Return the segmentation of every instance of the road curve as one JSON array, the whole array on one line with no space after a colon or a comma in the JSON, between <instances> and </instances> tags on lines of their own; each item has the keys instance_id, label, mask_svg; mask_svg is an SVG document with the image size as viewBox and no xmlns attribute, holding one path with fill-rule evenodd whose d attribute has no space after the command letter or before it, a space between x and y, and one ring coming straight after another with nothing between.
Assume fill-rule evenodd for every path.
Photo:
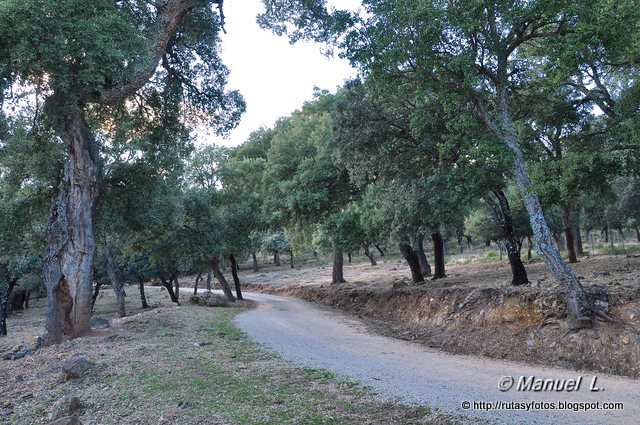
<instances>
[{"instance_id":1,"label":"road curve","mask_svg":"<svg viewBox=\"0 0 640 425\"><path fill-rule=\"evenodd\" d=\"M360 322L341 313L294 298L247 292L244 297L258 302L258 307L238 315L236 324L253 339L278 353L283 357L304 366L326 369L371 387L380 395L400 398L406 402L436 407L449 412L485 418L497 423L512 424L640 424L640 381L608 375L547 368L478 357L448 354L416 344L373 334L367 331ZM496 410L486 411L473 407L473 402L550 402L595 403L624 402L624 410L559 411L543 410ZM498 388L498 382L504 375L516 378L532 376L544 378L569 379L583 376L583 381L578 392L538 392L510 390L502 393ZM596 386L605 390L594 393L589 390L593 376L597 376ZM461 406L464 401L471 402L471 408L465 411Z\"/></svg>"}]
</instances>

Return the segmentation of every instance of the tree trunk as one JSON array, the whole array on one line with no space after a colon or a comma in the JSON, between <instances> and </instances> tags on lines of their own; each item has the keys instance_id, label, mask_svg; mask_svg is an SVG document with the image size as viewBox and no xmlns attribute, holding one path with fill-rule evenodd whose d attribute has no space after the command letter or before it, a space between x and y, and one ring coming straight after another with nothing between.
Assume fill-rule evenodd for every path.
<instances>
[{"instance_id":1,"label":"tree trunk","mask_svg":"<svg viewBox=\"0 0 640 425\"><path fill-rule=\"evenodd\" d=\"M490 196L485 197L485 200L492 210L496 219L500 223L505 241L505 245L512 274L512 285L521 285L529 283L527 274L524 266L521 260L520 253L520 246L514 232L513 223L513 216L505 193L501 190L491 191L497 200L492 199Z\"/></svg>"},{"instance_id":2,"label":"tree trunk","mask_svg":"<svg viewBox=\"0 0 640 425\"><path fill-rule=\"evenodd\" d=\"M231 303L236 301L232 293L229 285L219 267L219 260L214 257L208 262L216 278L220 284L225 295Z\"/></svg>"},{"instance_id":3,"label":"tree trunk","mask_svg":"<svg viewBox=\"0 0 640 425\"><path fill-rule=\"evenodd\" d=\"M412 247L408 244L404 243L400 243L399 246L401 252L403 256L407 262L410 268L413 282L416 283L425 282L424 277L421 269L419 260L418 256Z\"/></svg>"},{"instance_id":4,"label":"tree trunk","mask_svg":"<svg viewBox=\"0 0 640 425\"><path fill-rule=\"evenodd\" d=\"M449 256L449 249L448 238L447 240L443 240L443 253L445 257Z\"/></svg>"},{"instance_id":5,"label":"tree trunk","mask_svg":"<svg viewBox=\"0 0 640 425\"><path fill-rule=\"evenodd\" d=\"M9 281L7 287L0 297L0 336L7 336L7 331L6 320L8 316L8 310L9 298L17 282L17 279L12 279L14 280Z\"/></svg>"},{"instance_id":6,"label":"tree trunk","mask_svg":"<svg viewBox=\"0 0 640 425\"><path fill-rule=\"evenodd\" d=\"M584 250L583 243L581 235L580 226L576 225L572 227L572 229L573 234L576 248L576 252L578 256L583 256L585 255Z\"/></svg>"},{"instance_id":7,"label":"tree trunk","mask_svg":"<svg viewBox=\"0 0 640 425\"><path fill-rule=\"evenodd\" d=\"M372 266L376 266L377 264L376 259L375 261L375 256L371 253L369 248L369 244L365 242L364 244L363 242L363 248L365 256L369 259Z\"/></svg>"},{"instance_id":8,"label":"tree trunk","mask_svg":"<svg viewBox=\"0 0 640 425\"><path fill-rule=\"evenodd\" d=\"M232 277L234 281L235 288L236 294L236 298L239 300L243 300L241 289L241 284L238 276L237 267L237 262L233 254L230 254L229 257L231 268Z\"/></svg>"},{"instance_id":9,"label":"tree trunk","mask_svg":"<svg viewBox=\"0 0 640 425\"><path fill-rule=\"evenodd\" d=\"M210 269L207 274L206 286L206 290L209 291L211 291L212 287L211 288L212 277L212 273Z\"/></svg>"},{"instance_id":10,"label":"tree trunk","mask_svg":"<svg viewBox=\"0 0 640 425\"><path fill-rule=\"evenodd\" d=\"M640 228L636 227L635 229L637 238L637 242L639 242L640 244Z\"/></svg>"},{"instance_id":11,"label":"tree trunk","mask_svg":"<svg viewBox=\"0 0 640 425\"><path fill-rule=\"evenodd\" d=\"M343 261L344 263L343 253L342 249L338 248L335 243L332 243L333 247L333 259L332 280L332 284L342 283L346 282L343 275Z\"/></svg>"},{"instance_id":12,"label":"tree trunk","mask_svg":"<svg viewBox=\"0 0 640 425\"><path fill-rule=\"evenodd\" d=\"M202 278L202 273L198 273L195 280L194 289L193 295L196 296L197 294L199 282Z\"/></svg>"},{"instance_id":13,"label":"tree trunk","mask_svg":"<svg viewBox=\"0 0 640 425\"><path fill-rule=\"evenodd\" d=\"M348 259L348 263L351 263L352 261L352 254L351 252L347 252Z\"/></svg>"},{"instance_id":14,"label":"tree trunk","mask_svg":"<svg viewBox=\"0 0 640 425\"><path fill-rule=\"evenodd\" d=\"M172 281L173 282L174 275L170 277L169 281L168 281L163 277L165 276L160 276L160 279L163 286L167 290L170 297L171 301L179 305L180 305L179 301L174 292Z\"/></svg>"},{"instance_id":15,"label":"tree trunk","mask_svg":"<svg viewBox=\"0 0 640 425\"><path fill-rule=\"evenodd\" d=\"M423 276L431 276L432 273L430 264L429 264L424 248L424 234L420 231L416 233L414 251L417 251L418 258Z\"/></svg>"},{"instance_id":16,"label":"tree trunk","mask_svg":"<svg viewBox=\"0 0 640 425\"><path fill-rule=\"evenodd\" d=\"M572 269L564 262L553 245L551 238L551 233L546 222L539 199L533 188L533 184L525 167L524 156L517 135L517 131L511 120L508 110L506 94L504 87L500 87L500 100L499 105L501 128L497 134L506 144L514 154L514 175L519 187L526 208L529 214L531 226L535 236L537 250L547 266L559 281L565 285L567 290L567 309L574 326L578 328L593 326L593 310L591 298L586 292Z\"/></svg>"},{"instance_id":17,"label":"tree trunk","mask_svg":"<svg viewBox=\"0 0 640 425\"><path fill-rule=\"evenodd\" d=\"M608 226L605 226L602 231L601 234L601 236L603 232L604 233L605 241L605 243L609 243L609 237Z\"/></svg>"},{"instance_id":18,"label":"tree trunk","mask_svg":"<svg viewBox=\"0 0 640 425\"><path fill-rule=\"evenodd\" d=\"M528 247L527 258L528 260L532 260L532 249L533 245L532 241L531 236L527 236L528 245L526 246Z\"/></svg>"},{"instance_id":19,"label":"tree trunk","mask_svg":"<svg viewBox=\"0 0 640 425\"><path fill-rule=\"evenodd\" d=\"M575 247L575 241L573 235L573 231L571 223L571 211L569 208L565 208L563 212L563 223L564 227L563 231L565 236L567 252L568 252L568 259L570 263L578 263Z\"/></svg>"},{"instance_id":20,"label":"tree trunk","mask_svg":"<svg viewBox=\"0 0 640 425\"><path fill-rule=\"evenodd\" d=\"M109 248L107 248L107 273L109 277L111 284L116 296L116 303L118 311L118 314L121 318L126 316L125 299L126 295L122 281L118 279L117 272L117 261L114 252Z\"/></svg>"},{"instance_id":21,"label":"tree trunk","mask_svg":"<svg viewBox=\"0 0 640 425\"><path fill-rule=\"evenodd\" d=\"M277 266L281 266L280 257L278 252L275 252L274 257L274 264Z\"/></svg>"},{"instance_id":22,"label":"tree trunk","mask_svg":"<svg viewBox=\"0 0 640 425\"><path fill-rule=\"evenodd\" d=\"M433 242L434 248L434 265L435 271L432 279L446 278L445 269L444 242L440 231L436 231L431 233L431 237Z\"/></svg>"},{"instance_id":23,"label":"tree trunk","mask_svg":"<svg viewBox=\"0 0 640 425\"><path fill-rule=\"evenodd\" d=\"M255 273L259 271L258 263L256 254L254 251L252 254L253 270L254 274Z\"/></svg>"},{"instance_id":24,"label":"tree trunk","mask_svg":"<svg viewBox=\"0 0 640 425\"><path fill-rule=\"evenodd\" d=\"M100 289L102 285L102 283L98 281L97 281L94 289L91 301L91 310L93 310L98 296L99 296Z\"/></svg>"},{"instance_id":25,"label":"tree trunk","mask_svg":"<svg viewBox=\"0 0 640 425\"><path fill-rule=\"evenodd\" d=\"M457 248L458 254L462 254L464 253L463 236L457 236Z\"/></svg>"},{"instance_id":26,"label":"tree trunk","mask_svg":"<svg viewBox=\"0 0 640 425\"><path fill-rule=\"evenodd\" d=\"M94 251L94 217L100 194L100 171L98 163L98 149L96 141L85 122L81 112L75 111L65 118L60 134L68 146L69 160L65 165L64 181L51 209L45 232L47 245L43 267L43 277L47 290L47 302L44 344L60 343L66 338L74 338L90 330L90 320L92 287L92 267Z\"/></svg>"},{"instance_id":27,"label":"tree trunk","mask_svg":"<svg viewBox=\"0 0 640 425\"><path fill-rule=\"evenodd\" d=\"M377 249L380 254L381 257L385 257L383 256L385 255L383 250L378 244L374 244L375 248Z\"/></svg>"},{"instance_id":28,"label":"tree trunk","mask_svg":"<svg viewBox=\"0 0 640 425\"><path fill-rule=\"evenodd\" d=\"M291 250L289 251L290 257L290 268L294 269L294 257L293 250Z\"/></svg>"},{"instance_id":29,"label":"tree trunk","mask_svg":"<svg viewBox=\"0 0 640 425\"><path fill-rule=\"evenodd\" d=\"M146 298L144 285L144 281L141 279L138 280L140 296L141 306L144 309L149 308Z\"/></svg>"},{"instance_id":30,"label":"tree trunk","mask_svg":"<svg viewBox=\"0 0 640 425\"><path fill-rule=\"evenodd\" d=\"M180 297L180 285L179 281L178 276L175 276L173 280L174 288L175 295L178 300Z\"/></svg>"}]
</instances>

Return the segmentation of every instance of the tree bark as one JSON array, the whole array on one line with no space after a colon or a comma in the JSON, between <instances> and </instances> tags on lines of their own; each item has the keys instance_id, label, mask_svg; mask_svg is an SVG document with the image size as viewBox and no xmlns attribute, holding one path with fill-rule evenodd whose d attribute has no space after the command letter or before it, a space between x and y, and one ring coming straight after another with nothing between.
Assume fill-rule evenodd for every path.
<instances>
[{"instance_id":1,"label":"tree bark","mask_svg":"<svg viewBox=\"0 0 640 425\"><path fill-rule=\"evenodd\" d=\"M102 285L102 283L98 281L97 281L94 289L91 301L91 310L93 311L97 298L99 295L100 289Z\"/></svg>"},{"instance_id":2,"label":"tree bark","mask_svg":"<svg viewBox=\"0 0 640 425\"><path fill-rule=\"evenodd\" d=\"M433 280L446 277L445 270L444 241L440 232L437 230L433 232L432 231L431 236L434 247L434 271Z\"/></svg>"},{"instance_id":3,"label":"tree bark","mask_svg":"<svg viewBox=\"0 0 640 425\"><path fill-rule=\"evenodd\" d=\"M528 249L527 254L527 258L528 260L532 260L532 249L533 245L532 241L531 236L528 235L527 238L528 243L527 245Z\"/></svg>"},{"instance_id":4,"label":"tree bark","mask_svg":"<svg viewBox=\"0 0 640 425\"><path fill-rule=\"evenodd\" d=\"M172 281L173 282L174 275L170 277L169 281L168 281L163 277L165 276L160 276L160 279L162 284L168 292L168 293L170 297L171 301L179 305L180 305L179 301L174 292Z\"/></svg>"},{"instance_id":5,"label":"tree bark","mask_svg":"<svg viewBox=\"0 0 640 425\"><path fill-rule=\"evenodd\" d=\"M619 228L617 229L621 239L621 243L623 248L624 248L625 242L624 232L622 228Z\"/></svg>"},{"instance_id":6,"label":"tree bark","mask_svg":"<svg viewBox=\"0 0 640 425\"><path fill-rule=\"evenodd\" d=\"M404 243L399 244L400 251L410 267L412 278L413 283L420 283L425 281L420 265L419 261L418 256L412 247L408 244Z\"/></svg>"},{"instance_id":7,"label":"tree bark","mask_svg":"<svg viewBox=\"0 0 640 425\"><path fill-rule=\"evenodd\" d=\"M430 264L429 264L424 248L424 234L420 231L416 233L414 251L417 251L418 258L423 276L431 276L432 273Z\"/></svg>"},{"instance_id":8,"label":"tree bark","mask_svg":"<svg viewBox=\"0 0 640 425\"><path fill-rule=\"evenodd\" d=\"M346 282L343 275L343 266L344 260L343 253L342 249L338 248L336 244L332 242L333 248L333 259L332 280L332 284L342 283Z\"/></svg>"},{"instance_id":9,"label":"tree bark","mask_svg":"<svg viewBox=\"0 0 640 425\"><path fill-rule=\"evenodd\" d=\"M141 307L144 309L149 308L146 298L144 285L144 281L141 279L138 280L139 290L140 295Z\"/></svg>"},{"instance_id":10,"label":"tree bark","mask_svg":"<svg viewBox=\"0 0 640 425\"><path fill-rule=\"evenodd\" d=\"M178 276L176 275L173 280L174 288L175 295L178 300L180 297L180 284L178 278Z\"/></svg>"},{"instance_id":11,"label":"tree bark","mask_svg":"<svg viewBox=\"0 0 640 425\"><path fill-rule=\"evenodd\" d=\"M259 268L256 254L254 251L252 254L253 270L254 274L255 273L259 271Z\"/></svg>"},{"instance_id":12,"label":"tree bark","mask_svg":"<svg viewBox=\"0 0 640 425\"><path fill-rule=\"evenodd\" d=\"M374 244L375 248L377 249L380 254L381 257L384 257L385 254L383 250L378 244Z\"/></svg>"},{"instance_id":13,"label":"tree bark","mask_svg":"<svg viewBox=\"0 0 640 425\"><path fill-rule=\"evenodd\" d=\"M202 278L202 273L198 273L195 280L194 289L193 295L196 296L197 294L199 282Z\"/></svg>"},{"instance_id":14,"label":"tree bark","mask_svg":"<svg viewBox=\"0 0 640 425\"><path fill-rule=\"evenodd\" d=\"M8 286L2 294L0 298L0 336L7 336L7 331L6 320L8 316L8 310L9 298L17 282L17 279L13 279L8 282Z\"/></svg>"},{"instance_id":15,"label":"tree bark","mask_svg":"<svg viewBox=\"0 0 640 425\"><path fill-rule=\"evenodd\" d=\"M207 274L206 286L206 290L209 291L211 291L212 287L211 288L212 277L212 273L210 269Z\"/></svg>"},{"instance_id":16,"label":"tree bark","mask_svg":"<svg viewBox=\"0 0 640 425\"><path fill-rule=\"evenodd\" d=\"M353 262L352 261L352 254L351 252L347 252L348 262L349 263Z\"/></svg>"},{"instance_id":17,"label":"tree bark","mask_svg":"<svg viewBox=\"0 0 640 425\"><path fill-rule=\"evenodd\" d=\"M564 227L563 231L565 236L567 252L568 252L568 259L570 263L578 263L575 247L575 241L573 235L573 231L571 223L571 212L569 208L565 208L563 215L563 223Z\"/></svg>"},{"instance_id":18,"label":"tree bark","mask_svg":"<svg viewBox=\"0 0 640 425\"><path fill-rule=\"evenodd\" d=\"M65 164L64 179L57 197L51 209L45 232L47 244L43 268L43 277L47 290L47 302L44 344L60 343L66 338L74 338L90 330L90 321L92 286L92 267L94 251L94 217L100 194L100 171L98 163L98 148L94 137L87 125L81 112L77 111L66 117L60 131L62 139L68 144L69 161Z\"/></svg>"},{"instance_id":19,"label":"tree bark","mask_svg":"<svg viewBox=\"0 0 640 425\"><path fill-rule=\"evenodd\" d=\"M369 247L369 243L365 243L367 242L363 243L363 250L366 257L369 258L370 262L372 266L376 266L377 264L375 257L370 251Z\"/></svg>"},{"instance_id":20,"label":"tree bark","mask_svg":"<svg viewBox=\"0 0 640 425\"><path fill-rule=\"evenodd\" d=\"M280 256L278 252L275 252L274 257L274 264L277 266L281 266Z\"/></svg>"},{"instance_id":21,"label":"tree bark","mask_svg":"<svg viewBox=\"0 0 640 425\"><path fill-rule=\"evenodd\" d=\"M292 248L289 252L290 256L290 268L294 269L294 256Z\"/></svg>"},{"instance_id":22,"label":"tree bark","mask_svg":"<svg viewBox=\"0 0 640 425\"><path fill-rule=\"evenodd\" d=\"M232 277L234 281L236 294L236 298L239 300L243 300L241 289L241 284L238 276L237 267L237 263L235 258L233 254L229 254L229 258L231 265L231 267Z\"/></svg>"},{"instance_id":23,"label":"tree bark","mask_svg":"<svg viewBox=\"0 0 640 425\"><path fill-rule=\"evenodd\" d=\"M116 296L116 303L118 311L118 314L121 318L126 316L125 299L126 295L123 284L122 280L118 279L117 272L117 261L114 253L111 249L107 248L107 273Z\"/></svg>"},{"instance_id":24,"label":"tree bark","mask_svg":"<svg viewBox=\"0 0 640 425\"><path fill-rule=\"evenodd\" d=\"M583 243L581 235L580 226L576 225L572 227L572 228L576 249L576 254L579 256L583 256L585 255L584 250Z\"/></svg>"},{"instance_id":25,"label":"tree bark","mask_svg":"<svg viewBox=\"0 0 640 425\"><path fill-rule=\"evenodd\" d=\"M209 260L209 264L216 278L220 284L225 295L231 303L236 301L232 293L229 285L223 274L220 269L219 265L219 261L215 256Z\"/></svg>"},{"instance_id":26,"label":"tree bark","mask_svg":"<svg viewBox=\"0 0 640 425\"><path fill-rule=\"evenodd\" d=\"M637 238L637 242L639 242L640 244L640 228L636 227L635 229Z\"/></svg>"},{"instance_id":27,"label":"tree bark","mask_svg":"<svg viewBox=\"0 0 640 425\"><path fill-rule=\"evenodd\" d=\"M564 262L553 245L551 238L551 233L545 219L539 199L533 188L533 184L525 166L524 155L517 136L517 131L510 117L507 102L506 87L498 87L499 103L498 107L501 125L496 134L510 149L514 155L514 174L530 218L531 225L536 239L536 248L545 263L559 281L565 285L567 292L567 310L575 328L589 327L593 326L593 310L591 298L586 292L572 269Z\"/></svg>"},{"instance_id":28,"label":"tree bark","mask_svg":"<svg viewBox=\"0 0 640 425\"><path fill-rule=\"evenodd\" d=\"M491 191L497 200L493 200L491 196L486 196L485 200L492 210L496 219L500 223L505 241L505 246L512 274L512 285L521 285L529 283L527 274L524 266L521 260L519 244L514 231L512 213L505 193L501 190Z\"/></svg>"}]
</instances>

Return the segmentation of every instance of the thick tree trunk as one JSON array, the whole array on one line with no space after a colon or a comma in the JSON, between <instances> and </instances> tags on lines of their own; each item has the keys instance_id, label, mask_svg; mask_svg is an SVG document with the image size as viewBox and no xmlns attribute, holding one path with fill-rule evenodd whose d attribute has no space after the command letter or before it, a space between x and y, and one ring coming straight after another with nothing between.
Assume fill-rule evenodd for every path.
<instances>
[{"instance_id":1,"label":"thick tree trunk","mask_svg":"<svg viewBox=\"0 0 640 425\"><path fill-rule=\"evenodd\" d=\"M219 264L219 260L215 257L209 260L209 264L212 270L214 275L220 284L225 295L231 303L236 301L232 293L229 285L226 279L220 269Z\"/></svg>"},{"instance_id":2,"label":"thick tree trunk","mask_svg":"<svg viewBox=\"0 0 640 425\"><path fill-rule=\"evenodd\" d=\"M253 271L255 273L259 271L258 263L256 253L254 253L256 252L252 253Z\"/></svg>"},{"instance_id":3,"label":"thick tree trunk","mask_svg":"<svg viewBox=\"0 0 640 425\"><path fill-rule=\"evenodd\" d=\"M237 262L233 254L229 254L229 258L231 266L232 277L234 281L235 288L236 294L236 298L239 300L243 300L241 289L241 284L238 276L237 267Z\"/></svg>"},{"instance_id":4,"label":"thick tree trunk","mask_svg":"<svg viewBox=\"0 0 640 425\"><path fill-rule=\"evenodd\" d=\"M380 254L381 257L384 257L385 254L383 250L378 244L374 244L375 248L377 249Z\"/></svg>"},{"instance_id":5,"label":"thick tree trunk","mask_svg":"<svg viewBox=\"0 0 640 425\"><path fill-rule=\"evenodd\" d=\"M47 288L46 329L44 344L60 343L66 338L76 337L90 330L90 321L92 286L92 267L94 251L94 216L100 193L100 171L98 163L98 150L96 141L85 122L81 112L75 111L64 120L61 136L68 146L69 160L65 166L64 180L57 197L51 209L45 232L47 245L43 268L43 278Z\"/></svg>"},{"instance_id":6,"label":"thick tree trunk","mask_svg":"<svg viewBox=\"0 0 640 425\"><path fill-rule=\"evenodd\" d=\"M521 285L529 283L527 273L521 260L519 244L514 232L513 223L513 219L510 207L506 196L502 190L491 191L497 200L495 200L490 196L485 197L485 200L492 210L496 219L500 223L505 241L505 246L507 253L512 274L512 285Z\"/></svg>"},{"instance_id":7,"label":"thick tree trunk","mask_svg":"<svg viewBox=\"0 0 640 425\"><path fill-rule=\"evenodd\" d=\"M342 249L338 248L334 242L333 245L333 259L332 280L332 284L342 283L346 282L343 275L343 261L344 263L343 253Z\"/></svg>"},{"instance_id":8,"label":"thick tree trunk","mask_svg":"<svg viewBox=\"0 0 640 425\"><path fill-rule=\"evenodd\" d=\"M174 287L174 291L177 299L181 298L180 297L180 285L179 281L178 276L175 276L173 281Z\"/></svg>"},{"instance_id":9,"label":"thick tree trunk","mask_svg":"<svg viewBox=\"0 0 640 425\"><path fill-rule=\"evenodd\" d=\"M163 277L165 276L160 276L160 279L163 286L167 290L170 297L171 301L179 305L180 305L179 301L174 292L173 285L173 280L174 276L170 277L169 281L168 281Z\"/></svg>"},{"instance_id":10,"label":"thick tree trunk","mask_svg":"<svg viewBox=\"0 0 640 425\"><path fill-rule=\"evenodd\" d=\"M367 242L363 243L363 250L366 257L369 258L370 262L372 266L376 266L377 264L375 257L370 251L369 247L369 243L365 243Z\"/></svg>"},{"instance_id":11,"label":"thick tree trunk","mask_svg":"<svg viewBox=\"0 0 640 425\"><path fill-rule=\"evenodd\" d=\"M565 285L567 290L567 309L570 317L575 327L589 327L593 325L593 310L591 298L586 292L572 269L564 262L553 245L551 238L551 233L546 222L539 199L533 188L533 184L525 166L524 156L518 138L516 129L511 120L508 110L505 88L500 87L500 100L499 105L501 128L498 132L498 136L504 141L514 154L514 175L523 198L525 206L529 214L531 224L536 240L536 248L545 263L559 281Z\"/></svg>"},{"instance_id":12,"label":"thick tree trunk","mask_svg":"<svg viewBox=\"0 0 640 425\"><path fill-rule=\"evenodd\" d=\"M111 284L116 296L116 303L119 317L125 317L126 315L125 300L126 294L124 289L123 282L118 278L117 273L117 261L114 252L108 248L107 257L107 273L109 277Z\"/></svg>"},{"instance_id":13,"label":"thick tree trunk","mask_svg":"<svg viewBox=\"0 0 640 425\"><path fill-rule=\"evenodd\" d=\"M149 308L146 298L144 285L144 281L141 279L138 280L139 290L140 295L141 307L144 309Z\"/></svg>"},{"instance_id":14,"label":"thick tree trunk","mask_svg":"<svg viewBox=\"0 0 640 425\"><path fill-rule=\"evenodd\" d=\"M419 260L418 256L412 247L408 244L404 243L400 243L399 246L401 252L403 256L407 262L410 268L412 276L412 281L415 283L425 282L424 277L421 269Z\"/></svg>"},{"instance_id":15,"label":"thick tree trunk","mask_svg":"<svg viewBox=\"0 0 640 425\"><path fill-rule=\"evenodd\" d=\"M417 232L416 236L415 241L414 251L416 251L420 265L421 271L424 277L431 276L432 273L430 264L429 264L424 248L424 234L421 232Z\"/></svg>"},{"instance_id":16,"label":"thick tree trunk","mask_svg":"<svg viewBox=\"0 0 640 425\"><path fill-rule=\"evenodd\" d=\"M210 269L207 274L206 286L206 290L209 291L211 291L212 287L211 285L212 279L212 273Z\"/></svg>"},{"instance_id":17,"label":"thick tree trunk","mask_svg":"<svg viewBox=\"0 0 640 425\"><path fill-rule=\"evenodd\" d=\"M14 280L9 281L7 287L0 297L0 336L7 336L7 331L6 320L8 316L8 310L9 298L17 282L17 279L12 279Z\"/></svg>"},{"instance_id":18,"label":"thick tree trunk","mask_svg":"<svg viewBox=\"0 0 640 425\"><path fill-rule=\"evenodd\" d=\"M102 283L98 281L97 281L93 290L93 293L91 301L91 310L93 310L98 296L99 296L100 289L102 285Z\"/></svg>"},{"instance_id":19,"label":"thick tree trunk","mask_svg":"<svg viewBox=\"0 0 640 425\"><path fill-rule=\"evenodd\" d=\"M278 252L275 252L274 257L274 264L277 266L281 266L280 256Z\"/></svg>"},{"instance_id":20,"label":"thick tree trunk","mask_svg":"<svg viewBox=\"0 0 640 425\"><path fill-rule=\"evenodd\" d=\"M435 231L431 233L431 237L433 242L434 250L434 271L433 280L446 277L445 270L444 241L440 232L441 231Z\"/></svg>"},{"instance_id":21,"label":"thick tree trunk","mask_svg":"<svg viewBox=\"0 0 640 425\"><path fill-rule=\"evenodd\" d=\"M576 249L576 254L579 256L583 256L585 255L584 251L583 242L581 235L580 227L578 225L574 225L572 228Z\"/></svg>"}]
</instances>

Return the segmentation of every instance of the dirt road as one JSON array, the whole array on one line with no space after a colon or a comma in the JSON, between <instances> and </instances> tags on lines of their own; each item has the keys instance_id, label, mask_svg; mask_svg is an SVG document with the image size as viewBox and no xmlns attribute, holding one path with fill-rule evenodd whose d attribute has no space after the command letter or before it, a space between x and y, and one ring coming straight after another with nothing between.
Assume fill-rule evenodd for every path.
<instances>
[{"instance_id":1,"label":"dirt road","mask_svg":"<svg viewBox=\"0 0 640 425\"><path fill-rule=\"evenodd\" d=\"M247 292L245 297L259 302L259 307L238 316L237 323L250 337L298 364L328 370L371 387L379 394L388 397L398 397L406 402L423 404L450 412L488 419L494 422L508 424L637 424L640 416L640 381L607 375L540 367L470 356L450 355L415 344L372 334L357 321L335 311L318 307L312 304L292 298ZM518 385L535 389L536 385L530 377L555 379L560 386L563 380L583 378L577 391L517 391ZM624 403L624 410L598 410L596 406L611 402ZM502 403L519 403L524 410L488 409ZM554 403L556 410L542 410L540 405L532 406L531 402ZM509 377L513 377L513 387L507 391L499 391L499 381L508 386ZM560 402L574 403L567 410L557 410ZM594 377L598 377L595 385L601 391L589 391ZM578 403L586 404L590 409L585 412ZM462 409L464 402L470 402L470 409Z\"/></svg>"}]
</instances>

